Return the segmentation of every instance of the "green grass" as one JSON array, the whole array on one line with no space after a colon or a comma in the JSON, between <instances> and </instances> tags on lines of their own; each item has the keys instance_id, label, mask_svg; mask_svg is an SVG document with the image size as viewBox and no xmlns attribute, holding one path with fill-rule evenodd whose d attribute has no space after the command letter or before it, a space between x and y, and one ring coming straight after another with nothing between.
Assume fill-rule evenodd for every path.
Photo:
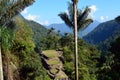
<instances>
[{"instance_id":1,"label":"green grass","mask_svg":"<svg viewBox=\"0 0 120 80\"><path fill-rule=\"evenodd\" d=\"M58 57L58 55L56 51L57 50L45 50L47 51L43 51L43 54L48 57L51 58Z\"/></svg>"},{"instance_id":2,"label":"green grass","mask_svg":"<svg viewBox=\"0 0 120 80\"><path fill-rule=\"evenodd\" d=\"M59 59L49 59L51 60L47 60L47 64L52 65L56 65L60 64L60 63Z\"/></svg>"},{"instance_id":3,"label":"green grass","mask_svg":"<svg viewBox=\"0 0 120 80\"><path fill-rule=\"evenodd\" d=\"M54 68L52 69L50 69L50 71L52 74L56 74L58 70Z\"/></svg>"},{"instance_id":4,"label":"green grass","mask_svg":"<svg viewBox=\"0 0 120 80\"><path fill-rule=\"evenodd\" d=\"M58 74L58 75L55 79L55 80L63 78L67 78L67 75L62 71L61 70Z\"/></svg>"}]
</instances>

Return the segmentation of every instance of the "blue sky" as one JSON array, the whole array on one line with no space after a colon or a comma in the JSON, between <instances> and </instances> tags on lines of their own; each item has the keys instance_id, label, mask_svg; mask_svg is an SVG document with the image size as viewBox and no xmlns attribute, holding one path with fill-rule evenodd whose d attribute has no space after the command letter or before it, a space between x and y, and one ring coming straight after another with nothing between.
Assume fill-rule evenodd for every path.
<instances>
[{"instance_id":1,"label":"blue sky","mask_svg":"<svg viewBox=\"0 0 120 80\"><path fill-rule=\"evenodd\" d=\"M28 7L23 11L22 10L22 15L27 19L36 21L44 25L48 25L54 23L63 23L63 21L59 18L58 14L61 12L65 12L66 11L67 13L68 1L72 1L70 0L36 0L34 4ZM90 6L92 10L91 14L90 14L94 20L96 20L100 22L102 22L113 19L119 15L120 15L120 0L79 0L78 7L80 9L82 9L87 6Z\"/></svg>"}]
</instances>

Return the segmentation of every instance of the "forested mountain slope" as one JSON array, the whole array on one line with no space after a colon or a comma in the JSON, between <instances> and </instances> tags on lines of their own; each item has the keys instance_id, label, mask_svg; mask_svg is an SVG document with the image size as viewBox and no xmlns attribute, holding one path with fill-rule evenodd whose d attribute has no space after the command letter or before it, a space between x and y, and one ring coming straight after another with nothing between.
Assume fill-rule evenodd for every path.
<instances>
[{"instance_id":1,"label":"forested mountain slope","mask_svg":"<svg viewBox=\"0 0 120 80\"><path fill-rule=\"evenodd\" d=\"M19 18L26 23L28 25L30 25L28 26L32 29L33 33L33 40L36 46L39 47L41 46L41 40L45 37L49 35L47 34L49 31L50 30L46 28L42 25L34 21L27 20L21 15L20 15L15 16ZM51 33L54 34L56 33Z\"/></svg>"},{"instance_id":2,"label":"forested mountain slope","mask_svg":"<svg viewBox=\"0 0 120 80\"><path fill-rule=\"evenodd\" d=\"M116 23L116 20L110 20L112 21L108 21L100 24L90 33L84 37L83 38L84 40L90 44L99 45L100 48L105 49L109 47L110 47L110 43L114 41L114 40L120 36L120 25L117 21Z\"/></svg>"}]
</instances>

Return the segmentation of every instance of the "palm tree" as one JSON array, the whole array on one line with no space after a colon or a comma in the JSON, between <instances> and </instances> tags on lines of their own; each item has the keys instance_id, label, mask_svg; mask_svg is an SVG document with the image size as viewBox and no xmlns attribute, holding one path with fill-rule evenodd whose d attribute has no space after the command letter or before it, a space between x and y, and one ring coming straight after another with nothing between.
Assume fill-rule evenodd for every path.
<instances>
[{"instance_id":1,"label":"palm tree","mask_svg":"<svg viewBox=\"0 0 120 80\"><path fill-rule=\"evenodd\" d=\"M78 53L77 40L77 30L78 32L77 27L77 0L76 1L74 0L75 1L71 0L73 1L73 11L74 15L73 13L74 19L73 21L74 25L74 39L75 43L74 46L74 50L75 64L75 80L78 80Z\"/></svg>"},{"instance_id":2,"label":"palm tree","mask_svg":"<svg viewBox=\"0 0 120 80\"><path fill-rule=\"evenodd\" d=\"M77 16L76 15L77 19L77 31L81 31L79 30L84 29L92 22L94 21L90 18L89 19L89 14L91 10L88 6L83 9L84 10L77 9L77 14L76 12ZM70 3L69 1L68 5L69 3L68 8L68 13L64 12L63 12L57 15L65 22L66 25L68 25L68 27L72 29L74 33L74 16L73 7L73 3Z\"/></svg>"},{"instance_id":3,"label":"palm tree","mask_svg":"<svg viewBox=\"0 0 120 80\"><path fill-rule=\"evenodd\" d=\"M1 1L0 2L0 24L1 26L5 25L9 22L11 18L18 14L26 7L32 4L35 0L3 0Z\"/></svg>"},{"instance_id":4,"label":"palm tree","mask_svg":"<svg viewBox=\"0 0 120 80\"><path fill-rule=\"evenodd\" d=\"M56 28L52 27L49 29L47 34L48 34L52 33L55 29Z\"/></svg>"},{"instance_id":5,"label":"palm tree","mask_svg":"<svg viewBox=\"0 0 120 80\"><path fill-rule=\"evenodd\" d=\"M74 40L75 40L74 44L74 48L75 62L75 80L78 80L78 56L77 41L77 32L82 29L84 29L92 22L94 21L90 18L88 18L88 16L91 10L89 7L87 7L83 10L78 10L77 7L78 0L72 0L72 4L70 1L68 8L68 14L65 12L59 14L60 18L64 21L67 26L68 24L68 27L72 28L74 33Z\"/></svg>"},{"instance_id":6,"label":"palm tree","mask_svg":"<svg viewBox=\"0 0 120 80\"><path fill-rule=\"evenodd\" d=\"M1 0L0 3L0 25L3 29L4 26L6 26L7 22L8 24L11 19L13 17L18 14L26 7L30 5L35 1L33 0ZM3 68L2 63L2 57L1 46L2 48L1 44L3 43L0 43L0 79L3 80L4 80L3 77L3 71L2 66ZM0 38L1 40L1 36ZM9 78L8 80L10 80Z\"/></svg>"}]
</instances>

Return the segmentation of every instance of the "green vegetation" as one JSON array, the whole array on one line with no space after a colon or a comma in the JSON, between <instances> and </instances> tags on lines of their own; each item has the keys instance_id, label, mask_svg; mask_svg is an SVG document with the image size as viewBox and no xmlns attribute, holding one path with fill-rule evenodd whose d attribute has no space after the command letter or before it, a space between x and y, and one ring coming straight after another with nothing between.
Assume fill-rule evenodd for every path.
<instances>
[{"instance_id":1,"label":"green vegetation","mask_svg":"<svg viewBox=\"0 0 120 80\"><path fill-rule=\"evenodd\" d=\"M78 68L79 72L79 80L97 80L97 76L96 74L98 67L97 69L98 60L100 56L100 51L99 51L95 48L88 45L83 41L80 39L78 39L79 43L78 41L78 56L79 64ZM74 53L73 55L74 51L74 46L73 44L68 47L67 46L63 48L63 54L65 61L64 67L65 69L66 74L68 75L70 79L75 80L74 77L75 73L74 72Z\"/></svg>"},{"instance_id":2,"label":"green vegetation","mask_svg":"<svg viewBox=\"0 0 120 80\"><path fill-rule=\"evenodd\" d=\"M27 20L20 14L15 17L18 18L25 22L29 27L30 28L32 29L32 38L35 44L35 46L36 48L34 49L38 49L36 51L41 48L42 44L43 45L42 42L43 41L45 41L43 39L47 37L48 37L47 31L48 32L50 31L43 26L44 25L39 24L36 22ZM54 33L54 32L50 34L52 35L56 33ZM44 47L45 46L43 46L43 47ZM39 51L38 50L38 52L39 52Z\"/></svg>"},{"instance_id":3,"label":"green vegetation","mask_svg":"<svg viewBox=\"0 0 120 80\"><path fill-rule=\"evenodd\" d=\"M89 39L89 42L96 45L101 50L101 54L98 65L97 65L99 70L97 71L98 77L97 75L97 80L118 80L120 79L119 75L120 77L120 72L118 68L120 66L119 63L119 58L117 57L120 57L119 55L120 45L119 47L120 42L119 44L120 40L120 31L119 16L116 18L115 19L115 20L108 21L99 25L96 29L89 34L87 35L89 36L83 37L88 41ZM93 35L94 37L94 38L92 37Z\"/></svg>"},{"instance_id":4,"label":"green vegetation","mask_svg":"<svg viewBox=\"0 0 120 80\"><path fill-rule=\"evenodd\" d=\"M32 29L33 33L33 37L32 37L34 42L36 46L36 48L40 48L42 46L41 42L42 43L44 37L47 37L48 36L47 32L50 31L44 27L44 26L37 23L33 21L28 21L24 19L30 27Z\"/></svg>"},{"instance_id":5,"label":"green vegetation","mask_svg":"<svg viewBox=\"0 0 120 80\"><path fill-rule=\"evenodd\" d=\"M35 45L33 41L32 40L32 31L30 27L29 29L29 25L27 25L24 21L17 17L15 17L14 20L15 20L14 23L14 27L15 27L14 31L14 35L15 35L13 39L12 40L12 46L10 50L9 51L9 57L10 63L11 63L15 66L16 66L17 70L17 72L12 75L14 75L18 77L13 77L13 79L18 78L16 79L25 80L37 80L41 79L44 80L49 79L49 76L44 76L47 75L47 74L41 63L41 60L39 54L34 51ZM12 73L13 71L11 70L10 72ZM7 61L3 62L6 63L6 62ZM11 67L12 65L10 64L10 65Z\"/></svg>"},{"instance_id":6,"label":"green vegetation","mask_svg":"<svg viewBox=\"0 0 120 80\"><path fill-rule=\"evenodd\" d=\"M2 51L2 56L0 56L2 58L3 64L0 64L0 66L3 65L3 69L4 79L7 80L49 80L54 79L56 80L62 78L68 78L72 80L75 80L75 69L74 64L75 60L74 55L74 43L75 41L73 37L73 34L67 33L65 33L65 35L60 36L60 31L57 33L54 32L54 27L49 30L45 28L41 25L33 21L29 21L24 19L20 14L16 16L15 15L17 14L23 9L34 2L34 0L23 0L21 1L19 0L15 2L13 1L6 5L6 0L2 0L0 3L0 48ZM120 80L120 26L120 16L118 16L115 20L109 21L98 26L98 30L97 27L92 33L91 32L87 38L88 40L90 37L90 43L95 43L95 44L99 43L98 47L102 50L101 51L97 49L97 47L92 46L83 41L82 39L78 38L78 68L79 80ZM88 7L86 7L84 11L78 10L78 14L77 12L78 18L78 31L81 29L86 27L92 20L87 18L89 11L90 11ZM73 17L73 11L70 3L69 8L69 16L65 13L58 14L65 22L68 25L74 30Z\"/></svg>"},{"instance_id":7,"label":"green vegetation","mask_svg":"<svg viewBox=\"0 0 120 80\"><path fill-rule=\"evenodd\" d=\"M1 31L0 29L2 35L0 36L1 40L2 47L3 61L4 65L3 63L4 73L4 79L8 79L8 76L13 76L14 77L10 77L14 80L18 79L19 80L48 80L50 79L42 65L41 62L40 56L34 51L35 45L32 39L33 32L32 31L32 30L27 23L22 20L21 18L15 17L14 16L13 22L11 22L7 27L9 28L2 28L1 26ZM4 68L7 67L9 68ZM9 75L8 74L9 72Z\"/></svg>"},{"instance_id":8,"label":"green vegetation","mask_svg":"<svg viewBox=\"0 0 120 80\"><path fill-rule=\"evenodd\" d=\"M33 34L34 36L33 30L24 20L18 17L14 17L14 23L12 23L8 26L14 25L13 26L6 29L6 34L2 29L3 32L1 32L3 36L1 36L3 42L5 40L4 45L2 41L2 45L4 46L8 46L6 48L2 47L2 52L7 55L4 56L4 61L3 59L4 64L2 65L7 66L8 62L9 64L11 69L10 71L8 70L14 76L13 79L30 80L51 80L46 71L41 63L41 58L34 50L35 46L36 46L33 40ZM108 50L111 50L107 53L102 53L94 47L87 44L82 40L80 39L78 39L78 54L79 64L78 68L79 72L79 80L112 80L116 79L116 76L119 80L119 73L120 71L118 70L119 66L119 43L119 38L111 45L112 47ZM55 50L49 50L52 49L56 49L61 50L63 51L64 63L63 65L64 71L70 79L74 80L74 74L75 76L74 67L74 44L73 35L69 33L67 33L64 35L60 37L58 35L51 33L53 34L50 33L48 37L44 38L46 37L41 37L42 40L45 39L50 41L54 43L54 39L56 39L57 46L53 45L55 47L46 47L51 45L53 43L49 44L45 43L41 43L41 45L48 45L46 46L40 47L41 49L46 50L42 52L48 57L51 58L58 56L58 55ZM57 68L59 64L61 64L58 60L54 59L46 62L49 64L55 64ZM54 68L51 68L50 71L51 73L55 74L58 70ZM5 80L7 78L6 74L7 72L7 69L3 68L6 70L4 73ZM46 33L47 34L49 31L46 32ZM53 37L51 38L47 38L49 37ZM62 74L64 73L60 73L58 74ZM16 69L16 72L12 72L15 71ZM54 37L56 37L56 38L52 38ZM42 42L41 41L37 41L40 42ZM5 36L7 37L2 37Z\"/></svg>"},{"instance_id":9,"label":"green vegetation","mask_svg":"<svg viewBox=\"0 0 120 80\"><path fill-rule=\"evenodd\" d=\"M98 72L99 72L98 76L98 80L119 80L120 78L120 69L119 71L120 63L120 44L119 46L120 42L120 37L116 39L115 42L112 43L110 48L109 49L109 54L108 52L105 56L104 54L101 55L106 57L103 57L104 61L100 61L102 62L99 64L101 64Z\"/></svg>"},{"instance_id":10,"label":"green vegetation","mask_svg":"<svg viewBox=\"0 0 120 80\"><path fill-rule=\"evenodd\" d=\"M93 80L97 80L97 75L96 73L98 72L98 68L100 67L97 67L99 63L99 61L98 61L100 58L100 51L99 51L94 47L87 45L83 40L79 39L78 40L78 50L79 54L78 52L79 60L79 79L82 80L89 80L87 79ZM74 69L74 48L73 35L68 33L59 38L59 43L58 43L59 45L58 50L62 50L63 52L63 54L62 54L64 58L64 70L66 74L67 74L70 79L75 80L74 77L75 74ZM44 54L49 57L54 57L56 54L55 50L46 50L42 52L44 53ZM57 61L51 61L48 63L53 64L58 64ZM51 42L54 39L50 39ZM54 73L54 70L53 71Z\"/></svg>"}]
</instances>

